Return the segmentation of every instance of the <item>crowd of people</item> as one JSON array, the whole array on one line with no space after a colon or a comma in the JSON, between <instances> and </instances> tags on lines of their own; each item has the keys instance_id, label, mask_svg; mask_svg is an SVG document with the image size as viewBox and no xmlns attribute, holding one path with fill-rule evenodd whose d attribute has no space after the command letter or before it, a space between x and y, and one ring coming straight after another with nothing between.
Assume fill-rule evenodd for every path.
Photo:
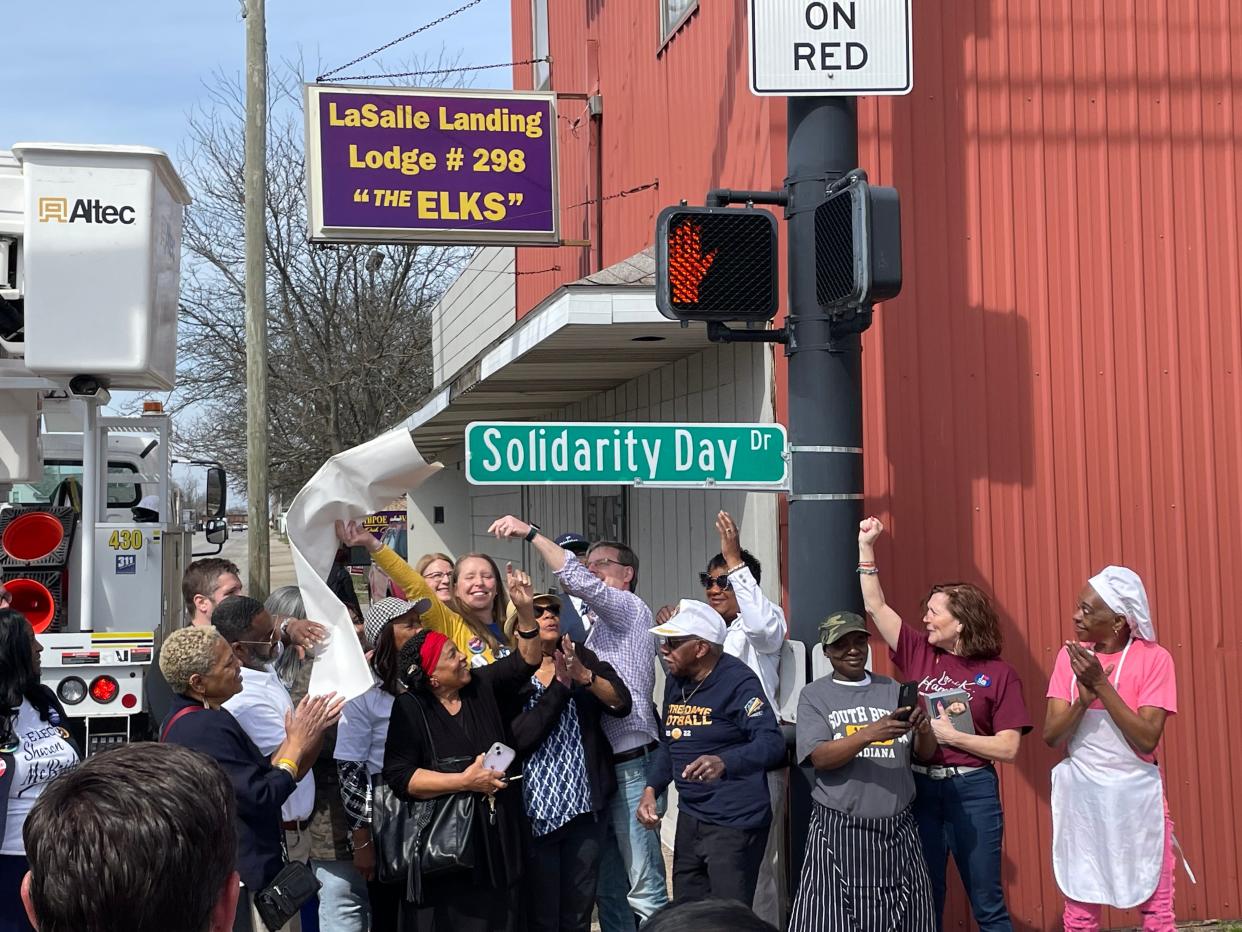
<instances>
[{"instance_id":1,"label":"crowd of people","mask_svg":"<svg viewBox=\"0 0 1242 932\"><path fill-rule=\"evenodd\" d=\"M818 628L829 671L800 690L792 753L777 714L781 651L789 634L785 615L760 589L762 566L742 545L738 523L723 511L715 522L720 547L696 580L703 595L653 610L639 593L639 557L623 542L550 535L514 515L493 522L490 535L529 542L556 588L536 593L529 574L481 554L427 554L411 565L356 522L337 523L341 547L364 547L391 582L392 594L360 607L347 578L330 581L353 617L373 674L372 688L354 698L308 695L309 676L326 630L307 618L295 587L275 591L264 604L245 596L237 567L218 557L195 562L182 581L187 625L166 637L147 688L157 739L81 758L54 692L39 684L39 643L0 587L0 796L5 818L0 861L0 930L301 930L303 917L326 930L586 932L595 913L603 932L710 928L929 932L941 929L950 856L983 932L1011 929L1002 883L1002 816L997 765L1012 762L1033 725L1016 670L1004 660L997 609L982 588L964 582L931 585L917 626L905 623L886 601L873 548L884 527L873 517L859 525L857 570L867 619L847 611L832 612ZM1067 930L1099 929L1101 907L1140 908L1146 931L1173 929L1174 839L1157 754L1167 716L1177 712L1173 659L1157 644L1143 583L1131 570L1110 566L1084 584L1048 686L1043 738L1068 752L1052 776L1053 860ZM813 770L812 809L796 883L785 883L786 811L790 765ZM869 671L873 632L886 644L900 680ZM678 792L670 869L660 831L670 785ZM658 666L664 670L663 702L654 703Z\"/></svg>"}]
</instances>

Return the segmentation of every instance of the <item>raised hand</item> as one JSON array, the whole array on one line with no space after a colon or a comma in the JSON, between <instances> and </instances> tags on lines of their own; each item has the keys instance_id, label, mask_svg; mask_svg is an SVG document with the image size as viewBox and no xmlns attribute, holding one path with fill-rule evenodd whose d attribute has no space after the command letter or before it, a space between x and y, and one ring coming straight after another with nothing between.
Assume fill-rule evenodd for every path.
<instances>
[{"instance_id":1,"label":"raised hand","mask_svg":"<svg viewBox=\"0 0 1242 932\"><path fill-rule=\"evenodd\" d=\"M560 646L555 656L563 659L563 665L567 674L575 684L585 686L591 683L593 676L592 672L581 662L576 653L576 649L569 635L565 634L562 638Z\"/></svg>"},{"instance_id":2,"label":"raised hand","mask_svg":"<svg viewBox=\"0 0 1242 932\"><path fill-rule=\"evenodd\" d=\"M338 520L334 524L336 535L341 542L347 546L358 546L365 547L369 552L373 553L381 549L382 544L375 536L366 530L356 521L350 520L346 521Z\"/></svg>"},{"instance_id":3,"label":"raised hand","mask_svg":"<svg viewBox=\"0 0 1242 932\"><path fill-rule=\"evenodd\" d=\"M524 538L529 532L531 528L530 524L512 515L508 515L494 521L489 527L488 532L500 539Z\"/></svg>"},{"instance_id":4,"label":"raised hand","mask_svg":"<svg viewBox=\"0 0 1242 932\"><path fill-rule=\"evenodd\" d=\"M679 609L679 605L664 605L657 613L655 617L655 625L658 626L663 624L678 613Z\"/></svg>"},{"instance_id":5,"label":"raised hand","mask_svg":"<svg viewBox=\"0 0 1242 932\"><path fill-rule=\"evenodd\" d=\"M506 563L506 583L511 600L520 613L525 609L533 609L533 586L530 576L522 570L515 569L511 563Z\"/></svg>"},{"instance_id":6,"label":"raised hand","mask_svg":"<svg viewBox=\"0 0 1242 932\"><path fill-rule=\"evenodd\" d=\"M725 560L727 568L731 568L742 562L742 549L740 543L740 528L728 512L722 510L718 513L715 524L720 537L720 543L721 553Z\"/></svg>"},{"instance_id":7,"label":"raised hand","mask_svg":"<svg viewBox=\"0 0 1242 932\"><path fill-rule=\"evenodd\" d=\"M880 520L872 515L860 522L858 540L860 545L873 546L875 542L884 530L884 526Z\"/></svg>"}]
</instances>

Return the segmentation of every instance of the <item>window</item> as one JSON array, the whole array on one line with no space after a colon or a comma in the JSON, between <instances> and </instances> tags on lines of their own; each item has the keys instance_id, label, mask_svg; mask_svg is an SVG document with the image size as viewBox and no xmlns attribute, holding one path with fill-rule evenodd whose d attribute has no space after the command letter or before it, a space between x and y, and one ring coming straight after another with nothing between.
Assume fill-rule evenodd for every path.
<instances>
[{"instance_id":1,"label":"window","mask_svg":"<svg viewBox=\"0 0 1242 932\"><path fill-rule=\"evenodd\" d=\"M36 503L47 504L63 480L71 478L80 481L83 469L80 462L50 460L45 462L43 476L39 482L15 484L10 492L9 499L11 503L32 504ZM137 506L141 497L140 483L108 482L108 508L123 508ZM108 468L110 473L127 472L137 475L137 468L132 463L109 461Z\"/></svg>"},{"instance_id":2,"label":"window","mask_svg":"<svg viewBox=\"0 0 1242 932\"><path fill-rule=\"evenodd\" d=\"M659 0L661 21L661 42L667 40L680 26L699 5L698 0Z\"/></svg>"},{"instance_id":3,"label":"window","mask_svg":"<svg viewBox=\"0 0 1242 932\"><path fill-rule=\"evenodd\" d=\"M532 0L532 22L533 28L532 59L548 58L549 51L548 0ZM550 65L546 62L538 62L533 65L533 90L547 90L550 85Z\"/></svg>"}]
</instances>

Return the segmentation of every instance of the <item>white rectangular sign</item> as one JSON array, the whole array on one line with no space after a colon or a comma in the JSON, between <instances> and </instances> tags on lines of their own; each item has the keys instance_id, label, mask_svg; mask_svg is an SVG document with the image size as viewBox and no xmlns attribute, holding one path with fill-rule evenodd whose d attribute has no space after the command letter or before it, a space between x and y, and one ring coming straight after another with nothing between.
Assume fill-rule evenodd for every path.
<instances>
[{"instance_id":1,"label":"white rectangular sign","mask_svg":"<svg viewBox=\"0 0 1242 932\"><path fill-rule=\"evenodd\" d=\"M764 96L908 95L913 85L911 0L750 0L749 34L750 52L750 84L753 94Z\"/></svg>"}]
</instances>

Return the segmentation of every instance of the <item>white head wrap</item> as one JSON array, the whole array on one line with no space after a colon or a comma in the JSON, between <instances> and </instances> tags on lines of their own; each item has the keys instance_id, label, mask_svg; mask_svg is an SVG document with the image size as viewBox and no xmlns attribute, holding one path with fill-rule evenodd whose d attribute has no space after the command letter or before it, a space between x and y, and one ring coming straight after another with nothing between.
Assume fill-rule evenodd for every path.
<instances>
[{"instance_id":1,"label":"white head wrap","mask_svg":"<svg viewBox=\"0 0 1242 932\"><path fill-rule=\"evenodd\" d=\"M1094 590L1113 611L1126 617L1133 636L1152 642L1156 640L1148 599L1142 580L1133 570L1119 566L1108 566L1089 580L1089 584Z\"/></svg>"}]
</instances>

